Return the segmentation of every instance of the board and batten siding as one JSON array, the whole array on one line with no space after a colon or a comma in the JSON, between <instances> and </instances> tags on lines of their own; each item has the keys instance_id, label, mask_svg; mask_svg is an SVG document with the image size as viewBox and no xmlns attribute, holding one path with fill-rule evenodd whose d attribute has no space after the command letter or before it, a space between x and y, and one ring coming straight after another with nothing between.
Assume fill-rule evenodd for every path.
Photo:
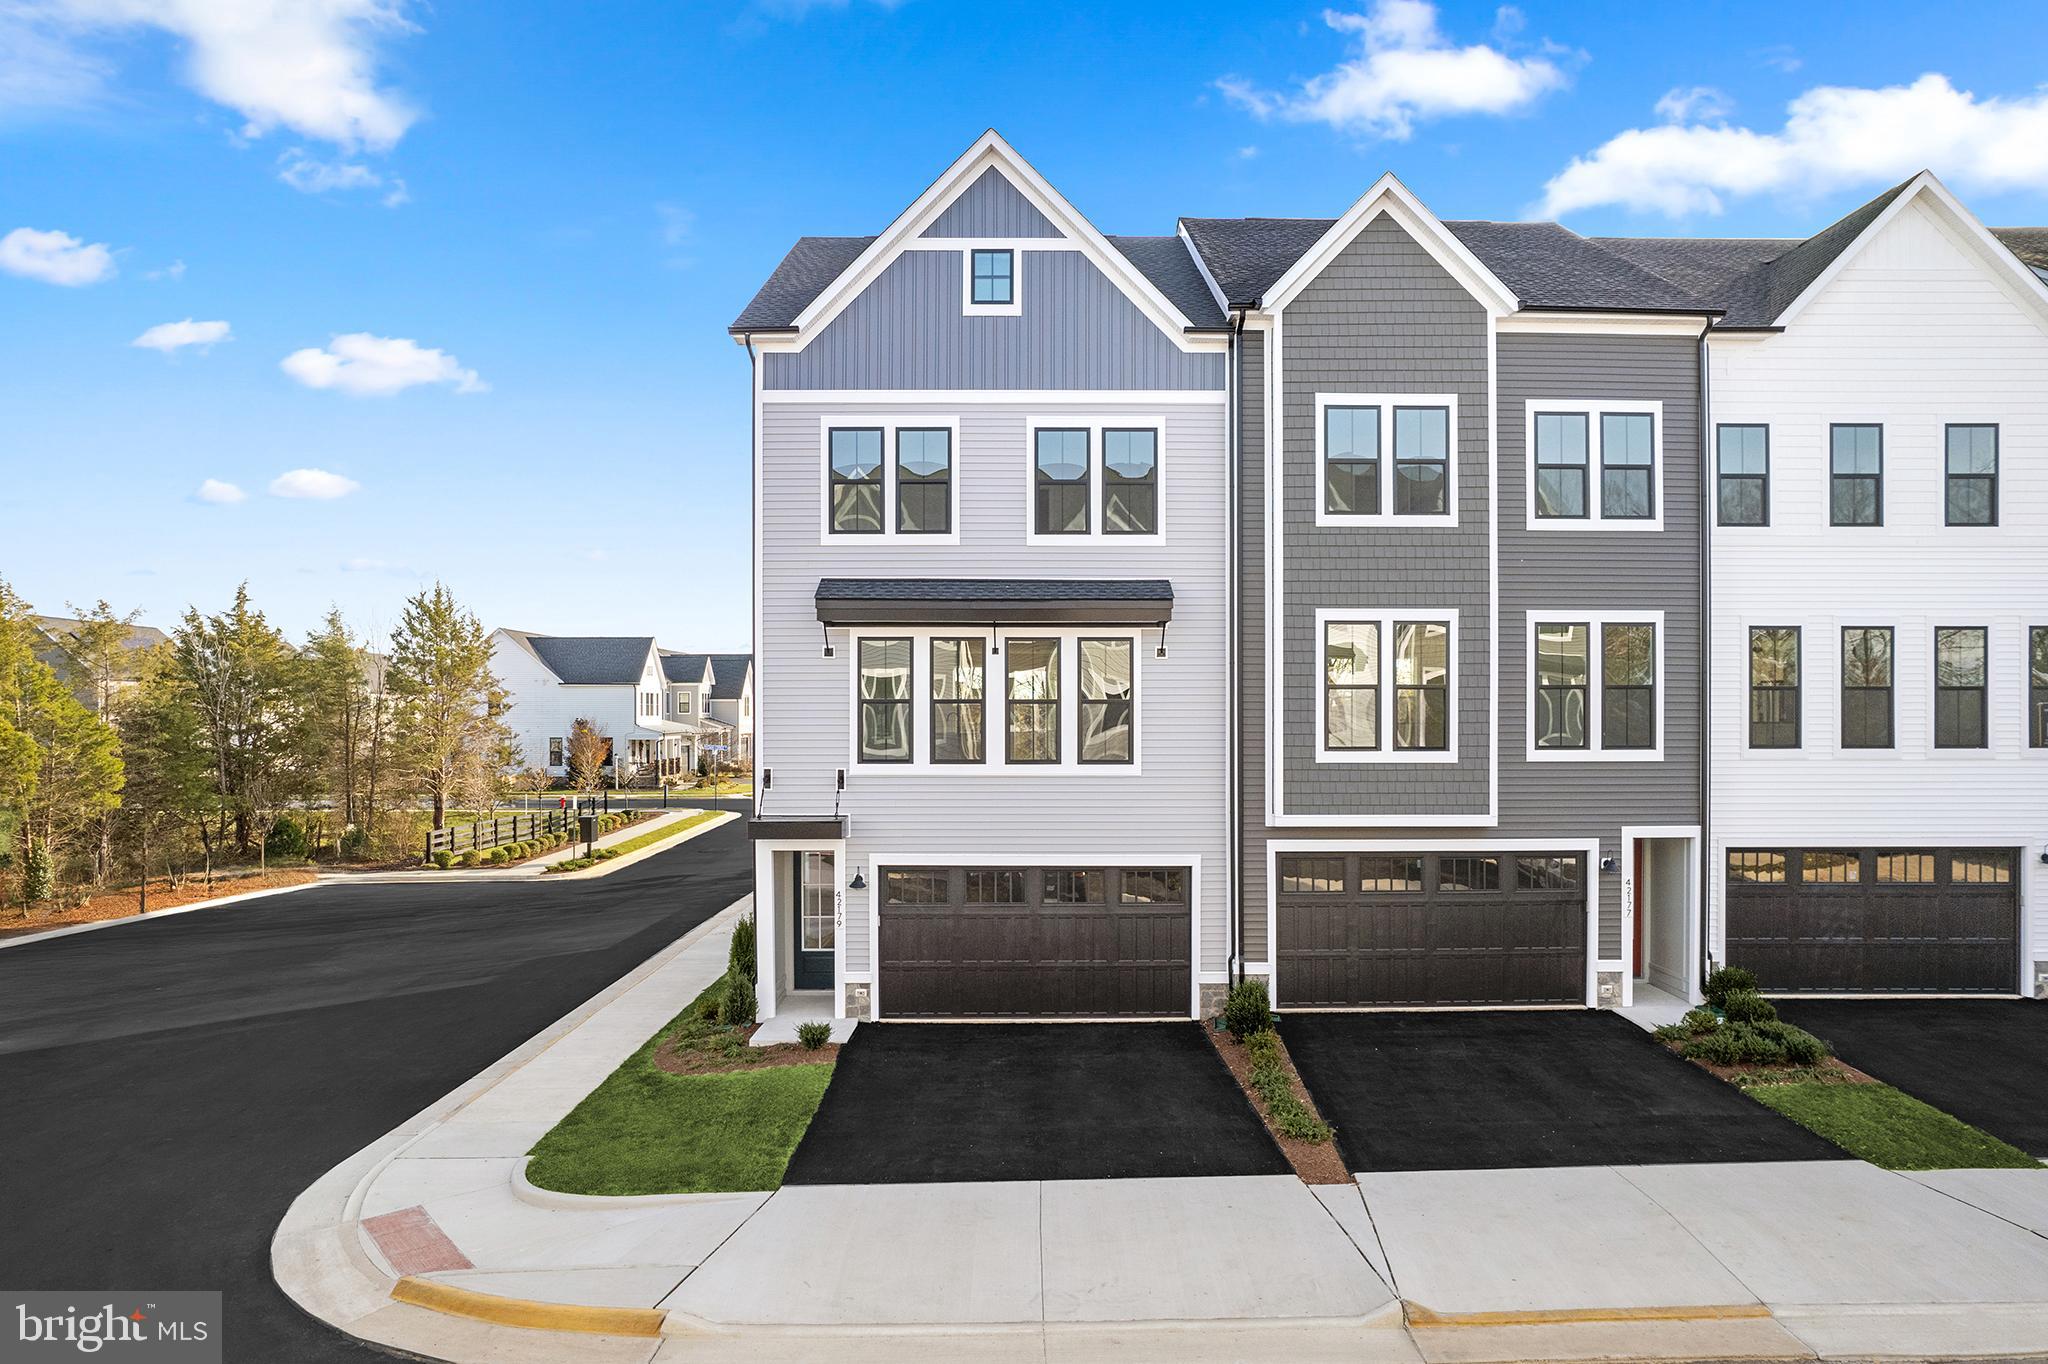
<instances>
[{"instance_id":1,"label":"board and batten siding","mask_svg":"<svg viewBox=\"0 0 2048 1364\"><path fill-rule=\"evenodd\" d=\"M1030 390L1085 389L1224 390L1226 357L1221 350L1187 351L1159 329L1084 253L1076 249L1022 250L1018 288L1023 310L1016 316L963 316L963 256L961 250L907 249L802 350L763 355L765 391L816 389Z\"/></svg>"},{"instance_id":2,"label":"board and batten siding","mask_svg":"<svg viewBox=\"0 0 2048 1364\"><path fill-rule=\"evenodd\" d=\"M1725 958L1725 851L1743 847L1999 846L2021 848L2023 912L2034 976L2048 971L2048 870L2039 862L2048 834L2048 751L2025 746L2026 629L2048 624L2048 328L1945 220L1916 200L1879 231L1781 334L1757 340L1714 339L1710 347L1712 421L1770 427L1770 526L1713 529L1713 822L1708 939L1717 958ZM1989 628L1988 750L1939 750L1932 747L1933 635L1940 625ZM1752 625L1802 628L1803 748L1753 752L1747 745L1747 637ZM1887 624L1896 630L1894 750L1840 750L1840 628ZM1841 529L1828 525L1828 426L1841 421L1884 425L1884 526ZM1995 422L2000 426L1999 525L1988 528L1946 527L1943 501L1944 427L1950 423Z\"/></svg>"},{"instance_id":3,"label":"board and batten siding","mask_svg":"<svg viewBox=\"0 0 2048 1364\"><path fill-rule=\"evenodd\" d=\"M928 238L1061 238L1065 235L1019 192L1000 169L989 167L941 213L920 236Z\"/></svg>"},{"instance_id":4,"label":"board and batten siding","mask_svg":"<svg viewBox=\"0 0 2048 1364\"><path fill-rule=\"evenodd\" d=\"M1619 855L1622 825L1701 825L1702 738L1700 681L1702 554L1698 343L1689 337L1551 335L1506 332L1498 340L1500 543L1500 834L1596 837ZM1663 689L1660 697L1662 761L1532 761L1528 756L1528 620L1574 609L1610 614L1638 610L1663 613ZM1530 400L1660 401L1656 494L1663 518L1661 531L1529 530L1526 406ZM1612 961L1621 951L1621 877L1601 876L1599 955ZM1598 494L1597 465L1590 492Z\"/></svg>"},{"instance_id":5,"label":"board and batten siding","mask_svg":"<svg viewBox=\"0 0 2048 1364\"><path fill-rule=\"evenodd\" d=\"M1491 638L1488 430L1488 318L1484 307L1391 218L1382 217L1367 225L1284 309L1280 330L1282 401L1281 515L1284 523L1281 750L1282 811L1357 821L1375 815L1485 815L1490 797L1489 755L1494 733L1487 688ZM1323 650L1314 619L1319 608L1448 608L1457 610L1457 655L1452 661L1458 759L1452 763L1317 763L1316 758ZM1344 527L1315 524L1323 479L1317 462L1316 394L1457 394L1456 526L1393 524ZM1391 421L1382 433L1382 458L1392 459Z\"/></svg>"},{"instance_id":6,"label":"board and batten siding","mask_svg":"<svg viewBox=\"0 0 2048 1364\"><path fill-rule=\"evenodd\" d=\"M1220 974L1228 965L1226 730L1224 406L1220 389L1213 402L1135 403L1103 394L1054 403L943 405L906 393L891 402L852 406L776 399L763 403L761 435L761 632L757 681L758 762L775 773L762 804L766 814L832 811L836 771L848 772L841 810L851 816L848 862L862 868L874 852L1014 858L1019 865L1066 856L1184 853L1201 858L1201 971ZM1137 638L1142 771L1020 775L1000 768L931 774L865 771L851 762L850 705L857 663L844 630L834 630L835 657L824 659L813 594L823 577L1166 578L1176 593L1166 659L1154 658L1157 628L1104 627ZM855 537L820 545L821 423L921 416L959 420L960 544L921 545L913 538ZM1165 542L1027 545L1028 420L1109 421L1161 417ZM868 977L870 889L847 892L844 960L853 978ZM990 658L990 706L1000 707L1001 659Z\"/></svg>"}]
</instances>

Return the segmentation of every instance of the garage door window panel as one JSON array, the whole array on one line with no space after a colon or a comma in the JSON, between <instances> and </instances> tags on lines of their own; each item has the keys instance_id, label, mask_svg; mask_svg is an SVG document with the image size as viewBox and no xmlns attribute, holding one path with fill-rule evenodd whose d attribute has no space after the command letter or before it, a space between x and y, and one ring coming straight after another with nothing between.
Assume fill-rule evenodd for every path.
<instances>
[{"instance_id":1,"label":"garage door window panel","mask_svg":"<svg viewBox=\"0 0 2048 1364\"><path fill-rule=\"evenodd\" d=\"M979 764L985 760L985 640L976 637L931 640L931 761L936 764Z\"/></svg>"},{"instance_id":2,"label":"garage door window panel","mask_svg":"<svg viewBox=\"0 0 2048 1364\"><path fill-rule=\"evenodd\" d=\"M1760 749L1797 749L1801 741L1800 630L1796 627L1753 627L1750 631L1750 747Z\"/></svg>"},{"instance_id":3,"label":"garage door window panel","mask_svg":"<svg viewBox=\"0 0 2048 1364\"><path fill-rule=\"evenodd\" d=\"M1861 883L1861 855L1854 852L1807 850L1800 856L1800 879L1803 884L1815 886L1853 886Z\"/></svg>"},{"instance_id":4,"label":"garage door window panel","mask_svg":"<svg viewBox=\"0 0 2048 1364\"><path fill-rule=\"evenodd\" d=\"M1322 895L1339 894L1346 890L1345 861L1342 857L1315 857L1288 855L1277 859L1281 893L1289 895L1318 894Z\"/></svg>"},{"instance_id":5,"label":"garage door window panel","mask_svg":"<svg viewBox=\"0 0 2048 1364\"><path fill-rule=\"evenodd\" d=\"M1368 751L1377 750L1380 697L1379 623L1330 621L1325 624L1324 654L1325 710L1325 747L1338 751Z\"/></svg>"},{"instance_id":6,"label":"garage door window panel","mask_svg":"<svg viewBox=\"0 0 2048 1364\"><path fill-rule=\"evenodd\" d=\"M1842 748L1887 749L1893 747L1894 679L1894 634L1890 627L1847 627L1842 630Z\"/></svg>"},{"instance_id":7,"label":"garage door window panel","mask_svg":"<svg viewBox=\"0 0 2048 1364\"><path fill-rule=\"evenodd\" d=\"M1105 871L1093 869L1049 869L1042 874L1043 902L1047 904L1102 904L1105 897Z\"/></svg>"},{"instance_id":8,"label":"garage door window panel","mask_svg":"<svg viewBox=\"0 0 2048 1364\"><path fill-rule=\"evenodd\" d=\"M1135 760L1135 699L1133 641L1127 639L1083 639L1078 641L1080 672L1080 762L1091 764L1129 764Z\"/></svg>"},{"instance_id":9,"label":"garage door window panel","mask_svg":"<svg viewBox=\"0 0 2048 1364\"><path fill-rule=\"evenodd\" d=\"M1360 857L1360 890L1367 892L1421 892L1424 887L1424 863L1422 857L1367 855Z\"/></svg>"},{"instance_id":10,"label":"garage door window panel","mask_svg":"<svg viewBox=\"0 0 2048 1364\"><path fill-rule=\"evenodd\" d=\"M2013 860L2010 852L2003 850L1968 850L1952 854L1950 862L1950 878L1953 883L1965 885L2008 885L2013 880Z\"/></svg>"},{"instance_id":11,"label":"garage door window panel","mask_svg":"<svg viewBox=\"0 0 2048 1364\"><path fill-rule=\"evenodd\" d=\"M1752 884L1784 884L1787 879L1787 857L1781 851L1731 851L1728 855L1727 876L1730 881Z\"/></svg>"},{"instance_id":12,"label":"garage door window panel","mask_svg":"<svg viewBox=\"0 0 2048 1364\"><path fill-rule=\"evenodd\" d=\"M1590 690L1590 628L1587 624L1539 623L1536 627L1537 672L1536 745L1543 749L1584 749L1589 746Z\"/></svg>"},{"instance_id":13,"label":"garage door window panel","mask_svg":"<svg viewBox=\"0 0 2048 1364\"><path fill-rule=\"evenodd\" d=\"M1007 759L1012 764L1057 764L1060 760L1060 641L1053 639L1009 639L1005 646L1006 667Z\"/></svg>"},{"instance_id":14,"label":"garage door window panel","mask_svg":"<svg viewBox=\"0 0 2048 1364\"><path fill-rule=\"evenodd\" d=\"M1946 627L1937 629L1935 644L1935 747L1942 748L1982 749L1987 746L1988 631L1982 627Z\"/></svg>"},{"instance_id":15,"label":"garage door window panel","mask_svg":"<svg viewBox=\"0 0 2048 1364\"><path fill-rule=\"evenodd\" d=\"M906 638L863 638L859 643L859 702L860 760L864 763L909 763L912 758L911 707L913 642Z\"/></svg>"},{"instance_id":16,"label":"garage door window panel","mask_svg":"<svg viewBox=\"0 0 2048 1364\"><path fill-rule=\"evenodd\" d=\"M1499 858L1493 857L1446 856L1439 859L1438 890L1446 892L1482 892L1499 891L1501 887Z\"/></svg>"},{"instance_id":17,"label":"garage door window panel","mask_svg":"<svg viewBox=\"0 0 2048 1364\"><path fill-rule=\"evenodd\" d=\"M1931 852L1887 852L1878 852L1874 862L1875 879L1879 884L1902 885L1934 884L1936 879L1936 856Z\"/></svg>"},{"instance_id":18,"label":"garage door window panel","mask_svg":"<svg viewBox=\"0 0 2048 1364\"><path fill-rule=\"evenodd\" d=\"M1120 903L1128 905L1184 905L1188 903L1187 871L1182 868L1149 868L1145 869L1123 869L1118 874Z\"/></svg>"},{"instance_id":19,"label":"garage door window panel","mask_svg":"<svg viewBox=\"0 0 2048 1364\"><path fill-rule=\"evenodd\" d=\"M1450 702L1449 626L1442 623L1402 623L1395 624L1394 685L1394 747L1398 750L1443 751L1448 749Z\"/></svg>"},{"instance_id":20,"label":"garage door window panel","mask_svg":"<svg viewBox=\"0 0 2048 1364\"><path fill-rule=\"evenodd\" d=\"M1564 856L1522 856L1516 858L1516 889L1528 891L1574 891L1583 889L1583 864L1581 858Z\"/></svg>"}]
</instances>

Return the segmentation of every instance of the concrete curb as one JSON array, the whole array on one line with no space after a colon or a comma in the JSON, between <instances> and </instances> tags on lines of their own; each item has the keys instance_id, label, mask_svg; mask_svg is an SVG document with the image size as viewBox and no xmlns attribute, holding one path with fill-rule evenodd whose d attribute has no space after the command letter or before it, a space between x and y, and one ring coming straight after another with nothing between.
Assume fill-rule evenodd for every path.
<instances>
[{"instance_id":1,"label":"concrete curb","mask_svg":"<svg viewBox=\"0 0 2048 1364\"><path fill-rule=\"evenodd\" d=\"M633 1337L660 1337L667 1314L657 1309L595 1307L545 1302L486 1294L410 1276L399 1280L390 1292L393 1299L447 1315L465 1317L498 1325L527 1329Z\"/></svg>"},{"instance_id":2,"label":"concrete curb","mask_svg":"<svg viewBox=\"0 0 2048 1364\"><path fill-rule=\"evenodd\" d=\"M0 939L0 950L55 938L143 922L151 922L196 911L215 908L229 904L311 889L327 880L316 873L315 879L297 885L267 888L217 897L189 904L152 912L59 927L43 932Z\"/></svg>"},{"instance_id":3,"label":"concrete curb","mask_svg":"<svg viewBox=\"0 0 2048 1364\"><path fill-rule=\"evenodd\" d=\"M511 1191L520 1201L536 1207L561 1210L638 1210L665 1207L715 1204L722 1201L753 1198L755 1194L746 1192L716 1192L623 1196L579 1195L545 1189L531 1183L526 1174L525 1160L512 1172Z\"/></svg>"},{"instance_id":4,"label":"concrete curb","mask_svg":"<svg viewBox=\"0 0 2048 1364\"><path fill-rule=\"evenodd\" d=\"M1405 1302L1408 1325L1418 1329L1585 1324L1590 1323L1708 1321L1768 1319L1774 1314L1763 1303L1712 1305L1631 1307L1438 1313L1417 1303Z\"/></svg>"},{"instance_id":5,"label":"concrete curb","mask_svg":"<svg viewBox=\"0 0 2048 1364\"><path fill-rule=\"evenodd\" d=\"M554 874L542 873L550 883L600 877L623 869L647 858L669 850L740 818L737 812L716 812L713 817L680 833L658 841L650 846L608 860L595 866L574 871ZM635 837L659 830L658 823L654 828L630 826L614 835L615 841L626 841L628 835ZM601 840L597 845L601 849L607 845ZM687 816L705 812L690 811Z\"/></svg>"}]
</instances>

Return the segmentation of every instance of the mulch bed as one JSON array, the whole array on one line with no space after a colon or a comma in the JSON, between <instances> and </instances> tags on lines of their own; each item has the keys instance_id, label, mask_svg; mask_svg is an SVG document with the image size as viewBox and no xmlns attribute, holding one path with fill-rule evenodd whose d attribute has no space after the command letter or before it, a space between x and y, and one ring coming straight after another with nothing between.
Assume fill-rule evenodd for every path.
<instances>
[{"instance_id":1,"label":"mulch bed","mask_svg":"<svg viewBox=\"0 0 2048 1364\"><path fill-rule=\"evenodd\" d=\"M1281 1135L1274 1125L1264 1103L1250 1084L1250 1057L1233 1035L1205 1021L1204 1032L1302 1182L1310 1184L1347 1184L1354 1181L1333 1141L1313 1143ZM1304 1105L1321 1117L1282 1041L1279 1050L1293 1093Z\"/></svg>"},{"instance_id":2,"label":"mulch bed","mask_svg":"<svg viewBox=\"0 0 2048 1364\"><path fill-rule=\"evenodd\" d=\"M167 879L153 878L148 885L148 911L152 913L253 891L303 884L316 879L315 871L295 867L252 875L216 878L210 891L203 874L187 876L175 890ZM17 918L17 909L0 918L0 938L91 922L130 917L140 912L136 887L127 887L95 895L78 908L57 912L36 911L25 918Z\"/></svg>"},{"instance_id":3,"label":"mulch bed","mask_svg":"<svg viewBox=\"0 0 2048 1364\"><path fill-rule=\"evenodd\" d=\"M754 1070L792 1065L835 1062L840 1049L839 1043L829 1043L817 1048L806 1048L796 1042L759 1047L744 1044L736 1054L728 1055L722 1050L699 1047L678 1048L671 1036L660 1043L652 1059L658 1070L677 1075L696 1075ZM746 1029L743 1038L750 1038L760 1024Z\"/></svg>"},{"instance_id":4,"label":"mulch bed","mask_svg":"<svg viewBox=\"0 0 2048 1364\"><path fill-rule=\"evenodd\" d=\"M1729 1065L1713 1064L1682 1056L1679 1044L1664 1043L1667 1049L1723 1080L1739 1087L1775 1083L1826 1083L1867 1084L1878 1083L1874 1078L1830 1055L1813 1066Z\"/></svg>"}]
</instances>

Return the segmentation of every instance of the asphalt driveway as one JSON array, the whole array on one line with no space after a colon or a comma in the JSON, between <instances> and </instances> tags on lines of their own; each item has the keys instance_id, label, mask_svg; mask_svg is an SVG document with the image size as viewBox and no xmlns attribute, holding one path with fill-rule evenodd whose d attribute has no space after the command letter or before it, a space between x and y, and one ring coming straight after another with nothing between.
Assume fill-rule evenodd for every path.
<instances>
[{"instance_id":1,"label":"asphalt driveway","mask_svg":"<svg viewBox=\"0 0 2048 1364\"><path fill-rule=\"evenodd\" d=\"M831 1086L785 1174L785 1184L896 1183L1286 1174L1292 1170L1196 1022L1108 1024L865 1024L841 1050Z\"/></svg>"},{"instance_id":2,"label":"asphalt driveway","mask_svg":"<svg viewBox=\"0 0 2048 1364\"><path fill-rule=\"evenodd\" d=\"M1790 1000L1775 1000L1782 1017L1829 1041L1843 1061L2038 1157L2048 1158L2048 1004L2022 1000L1946 1000L1926 999Z\"/></svg>"},{"instance_id":3,"label":"asphalt driveway","mask_svg":"<svg viewBox=\"0 0 2048 1364\"><path fill-rule=\"evenodd\" d=\"M1844 1152L1664 1049L1640 1029L1610 1011L1545 1011L1290 1013L1282 1021L1281 1034L1323 1116L1335 1125L1339 1150L1354 1172L1843 1159Z\"/></svg>"}]
</instances>

